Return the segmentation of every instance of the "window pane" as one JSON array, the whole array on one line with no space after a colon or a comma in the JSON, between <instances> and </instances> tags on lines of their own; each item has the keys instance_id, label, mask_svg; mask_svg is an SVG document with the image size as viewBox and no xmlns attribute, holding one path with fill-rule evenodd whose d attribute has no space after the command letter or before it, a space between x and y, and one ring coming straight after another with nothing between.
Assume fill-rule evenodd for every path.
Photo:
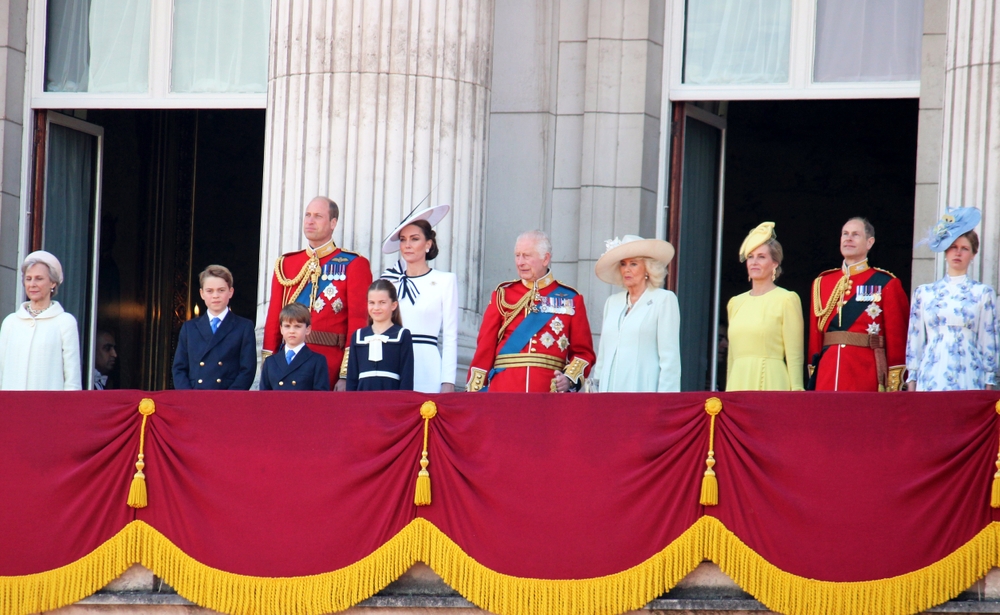
<instances>
[{"instance_id":1,"label":"window pane","mask_svg":"<svg viewBox=\"0 0 1000 615\"><path fill-rule=\"evenodd\" d=\"M787 83L789 78L789 44L791 25L791 0L688 0L686 14L684 84L742 84Z\"/></svg>"},{"instance_id":2,"label":"window pane","mask_svg":"<svg viewBox=\"0 0 1000 615\"><path fill-rule=\"evenodd\" d=\"M174 15L171 86L173 92L265 93L267 88L267 68L269 37L270 0L174 0Z\"/></svg>"},{"instance_id":3,"label":"window pane","mask_svg":"<svg viewBox=\"0 0 1000 615\"><path fill-rule=\"evenodd\" d=\"M47 14L45 90L52 92L100 92L119 93L148 91L148 78L150 23L150 0L49 0Z\"/></svg>"},{"instance_id":4,"label":"window pane","mask_svg":"<svg viewBox=\"0 0 1000 615\"><path fill-rule=\"evenodd\" d=\"M912 0L818 0L814 76L814 82L917 81L920 77L920 57L923 15L923 3Z\"/></svg>"}]
</instances>

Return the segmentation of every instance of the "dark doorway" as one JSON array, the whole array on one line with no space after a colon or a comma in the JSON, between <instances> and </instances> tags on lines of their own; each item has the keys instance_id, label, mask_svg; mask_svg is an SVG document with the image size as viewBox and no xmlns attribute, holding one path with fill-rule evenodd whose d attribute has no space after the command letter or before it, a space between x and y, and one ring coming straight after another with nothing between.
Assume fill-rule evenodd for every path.
<instances>
[{"instance_id":1,"label":"dark doorway","mask_svg":"<svg viewBox=\"0 0 1000 615\"><path fill-rule=\"evenodd\" d=\"M256 312L257 278L264 151L265 111L261 110L92 110L75 114L104 128L104 171L102 189L101 242L98 282L98 328L111 332L116 337L118 361L109 381L112 387L157 390L171 387L170 368L180 326L193 315L199 302L197 273L214 262L232 269L236 293L230 305L234 312L253 319Z\"/></svg>"},{"instance_id":2,"label":"dark doorway","mask_svg":"<svg viewBox=\"0 0 1000 615\"><path fill-rule=\"evenodd\" d=\"M725 306L728 299L749 289L746 270L738 259L739 248L747 232L763 221L775 221L777 237L784 247L785 260L779 285L800 294L807 324L812 281L820 272L840 266L839 235L842 224L855 215L869 218L876 230L876 242L870 255L870 264L893 272L909 290L911 272L917 133L918 100L789 101L730 102L726 113L727 131L720 289L722 326L726 323ZM720 352L719 390L725 389L725 355Z\"/></svg>"}]
</instances>

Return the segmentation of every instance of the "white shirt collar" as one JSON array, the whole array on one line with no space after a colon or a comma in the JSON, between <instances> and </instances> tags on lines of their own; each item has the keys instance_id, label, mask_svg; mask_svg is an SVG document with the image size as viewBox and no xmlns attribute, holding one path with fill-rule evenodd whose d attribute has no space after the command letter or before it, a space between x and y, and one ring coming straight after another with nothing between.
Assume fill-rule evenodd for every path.
<instances>
[{"instance_id":1,"label":"white shirt collar","mask_svg":"<svg viewBox=\"0 0 1000 615\"><path fill-rule=\"evenodd\" d=\"M294 353L292 357L296 356L305 344L302 343L296 346L290 346L286 344L284 350L287 357L287 351L291 351Z\"/></svg>"},{"instance_id":2,"label":"white shirt collar","mask_svg":"<svg viewBox=\"0 0 1000 615\"><path fill-rule=\"evenodd\" d=\"M105 389L107 384L108 376L101 373L96 368L93 370L93 374L94 390L101 390Z\"/></svg>"},{"instance_id":3,"label":"white shirt collar","mask_svg":"<svg viewBox=\"0 0 1000 615\"><path fill-rule=\"evenodd\" d=\"M207 310L209 321L213 318L219 317L220 323L225 319L228 314L230 310L229 310L228 305L222 312L216 315L212 314L211 310Z\"/></svg>"}]
</instances>

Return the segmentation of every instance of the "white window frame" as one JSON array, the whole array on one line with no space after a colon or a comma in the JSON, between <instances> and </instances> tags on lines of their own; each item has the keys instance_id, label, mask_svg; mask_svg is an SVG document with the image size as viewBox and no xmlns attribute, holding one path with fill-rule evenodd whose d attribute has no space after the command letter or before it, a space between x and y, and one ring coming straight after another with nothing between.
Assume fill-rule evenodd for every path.
<instances>
[{"instance_id":1,"label":"white window frame","mask_svg":"<svg viewBox=\"0 0 1000 615\"><path fill-rule=\"evenodd\" d=\"M789 82L783 84L695 85L682 83L684 55L685 23L685 0L668 0L667 29L669 44L669 99L678 101L737 100L864 99L918 98L920 93L920 81L862 82L813 82L817 0L792 0L789 69Z\"/></svg>"},{"instance_id":2,"label":"white window frame","mask_svg":"<svg viewBox=\"0 0 1000 615\"><path fill-rule=\"evenodd\" d=\"M172 48L173 0L150 0L150 37L148 78L149 91L145 93L124 93L48 92L44 90L47 0L33 0L29 5L30 39L28 45L28 75L26 80L30 93L30 108L35 109L240 109L267 108L267 93L171 93Z\"/></svg>"}]
</instances>

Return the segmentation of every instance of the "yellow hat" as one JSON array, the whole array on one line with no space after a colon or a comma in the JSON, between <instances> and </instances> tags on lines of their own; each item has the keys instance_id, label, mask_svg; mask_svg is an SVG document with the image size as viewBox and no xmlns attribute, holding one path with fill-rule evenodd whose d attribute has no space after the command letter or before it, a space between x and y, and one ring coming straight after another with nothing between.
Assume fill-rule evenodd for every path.
<instances>
[{"instance_id":1,"label":"yellow hat","mask_svg":"<svg viewBox=\"0 0 1000 615\"><path fill-rule=\"evenodd\" d=\"M749 254L762 245L777 237L774 231L775 222L763 222L750 232L744 240L740 248L740 262L745 262Z\"/></svg>"}]
</instances>

